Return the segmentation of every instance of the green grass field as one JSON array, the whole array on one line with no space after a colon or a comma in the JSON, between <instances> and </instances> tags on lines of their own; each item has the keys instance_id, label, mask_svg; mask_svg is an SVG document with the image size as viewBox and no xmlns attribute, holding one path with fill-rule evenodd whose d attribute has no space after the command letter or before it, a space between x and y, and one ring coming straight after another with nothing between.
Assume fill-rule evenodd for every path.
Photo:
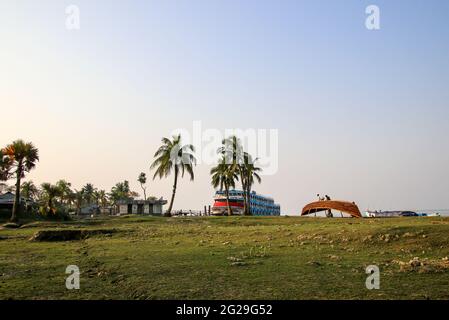
<instances>
[{"instance_id":1,"label":"green grass field","mask_svg":"<svg viewBox=\"0 0 449 320\"><path fill-rule=\"evenodd\" d=\"M449 299L449 218L339 219L324 219L289 217L244 217L166 218L130 216L66 222L31 222L18 229L0 229L0 299ZM37 231L54 229L115 230L112 234L93 235L83 240L43 242L29 240ZM78 265L81 272L81 290L67 290L65 286L65 270L68 265ZM380 290L367 290L365 286L367 265L378 265L381 273Z\"/></svg>"}]
</instances>

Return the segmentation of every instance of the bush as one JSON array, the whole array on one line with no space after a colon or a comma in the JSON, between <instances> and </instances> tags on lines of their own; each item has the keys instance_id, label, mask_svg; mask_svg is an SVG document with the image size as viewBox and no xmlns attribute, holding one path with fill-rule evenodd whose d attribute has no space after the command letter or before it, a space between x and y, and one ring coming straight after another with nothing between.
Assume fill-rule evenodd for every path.
<instances>
[{"instance_id":1,"label":"bush","mask_svg":"<svg viewBox=\"0 0 449 320\"><path fill-rule=\"evenodd\" d=\"M43 206L38 207L28 208L28 210L20 210L18 214L18 220L43 220L62 221L66 221L71 220L68 210L64 207L59 207L54 209L50 211L47 207ZM8 221L11 217L12 209L6 208L2 208L0 211L0 221Z\"/></svg>"},{"instance_id":2,"label":"bush","mask_svg":"<svg viewBox=\"0 0 449 320\"><path fill-rule=\"evenodd\" d=\"M43 218L47 220L51 220L66 221L71 220L70 216L67 209L64 207L51 208L51 209L45 206L41 206L39 209L39 215Z\"/></svg>"},{"instance_id":3,"label":"bush","mask_svg":"<svg viewBox=\"0 0 449 320\"><path fill-rule=\"evenodd\" d=\"M27 210L27 211L23 209L19 210L18 214L18 218L21 219L35 219L37 215L37 214L36 210ZM10 219L11 218L12 210L13 209L7 208L4 208L0 209L0 220L2 221L6 221Z\"/></svg>"}]
</instances>

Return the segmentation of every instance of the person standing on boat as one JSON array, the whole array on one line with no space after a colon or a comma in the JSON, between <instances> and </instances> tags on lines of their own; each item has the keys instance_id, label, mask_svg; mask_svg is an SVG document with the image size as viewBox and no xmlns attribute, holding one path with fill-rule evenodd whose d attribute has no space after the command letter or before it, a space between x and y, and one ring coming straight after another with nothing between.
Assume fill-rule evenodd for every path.
<instances>
[{"instance_id":1,"label":"person standing on boat","mask_svg":"<svg viewBox=\"0 0 449 320\"><path fill-rule=\"evenodd\" d=\"M329 218L332 218L333 216L331 209L328 209L327 212L326 216ZM325 195L325 199L326 201L330 201L332 199L327 195Z\"/></svg>"}]
</instances>

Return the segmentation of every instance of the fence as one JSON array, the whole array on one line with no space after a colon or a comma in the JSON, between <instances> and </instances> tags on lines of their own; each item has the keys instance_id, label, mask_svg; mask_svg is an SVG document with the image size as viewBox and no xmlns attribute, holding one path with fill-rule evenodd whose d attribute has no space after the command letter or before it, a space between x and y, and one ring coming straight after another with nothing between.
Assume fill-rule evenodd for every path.
<instances>
[{"instance_id":1,"label":"fence","mask_svg":"<svg viewBox=\"0 0 449 320\"><path fill-rule=\"evenodd\" d=\"M210 214L209 212L198 210L191 210L181 209L183 210L178 210L172 211L172 216L209 216Z\"/></svg>"}]
</instances>

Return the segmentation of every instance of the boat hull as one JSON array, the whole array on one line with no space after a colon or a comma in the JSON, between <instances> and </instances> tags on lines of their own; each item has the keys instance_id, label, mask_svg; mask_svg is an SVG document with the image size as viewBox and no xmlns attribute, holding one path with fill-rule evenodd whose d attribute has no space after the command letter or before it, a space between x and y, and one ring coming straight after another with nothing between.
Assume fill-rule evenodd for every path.
<instances>
[{"instance_id":1,"label":"boat hull","mask_svg":"<svg viewBox=\"0 0 449 320\"><path fill-rule=\"evenodd\" d=\"M313 202L309 204L304 207L301 214L302 216L312 214L329 210L334 210L346 213L354 217L361 218L362 216L358 207L355 203L351 202L344 201L328 200L323 201L319 201Z\"/></svg>"}]
</instances>

